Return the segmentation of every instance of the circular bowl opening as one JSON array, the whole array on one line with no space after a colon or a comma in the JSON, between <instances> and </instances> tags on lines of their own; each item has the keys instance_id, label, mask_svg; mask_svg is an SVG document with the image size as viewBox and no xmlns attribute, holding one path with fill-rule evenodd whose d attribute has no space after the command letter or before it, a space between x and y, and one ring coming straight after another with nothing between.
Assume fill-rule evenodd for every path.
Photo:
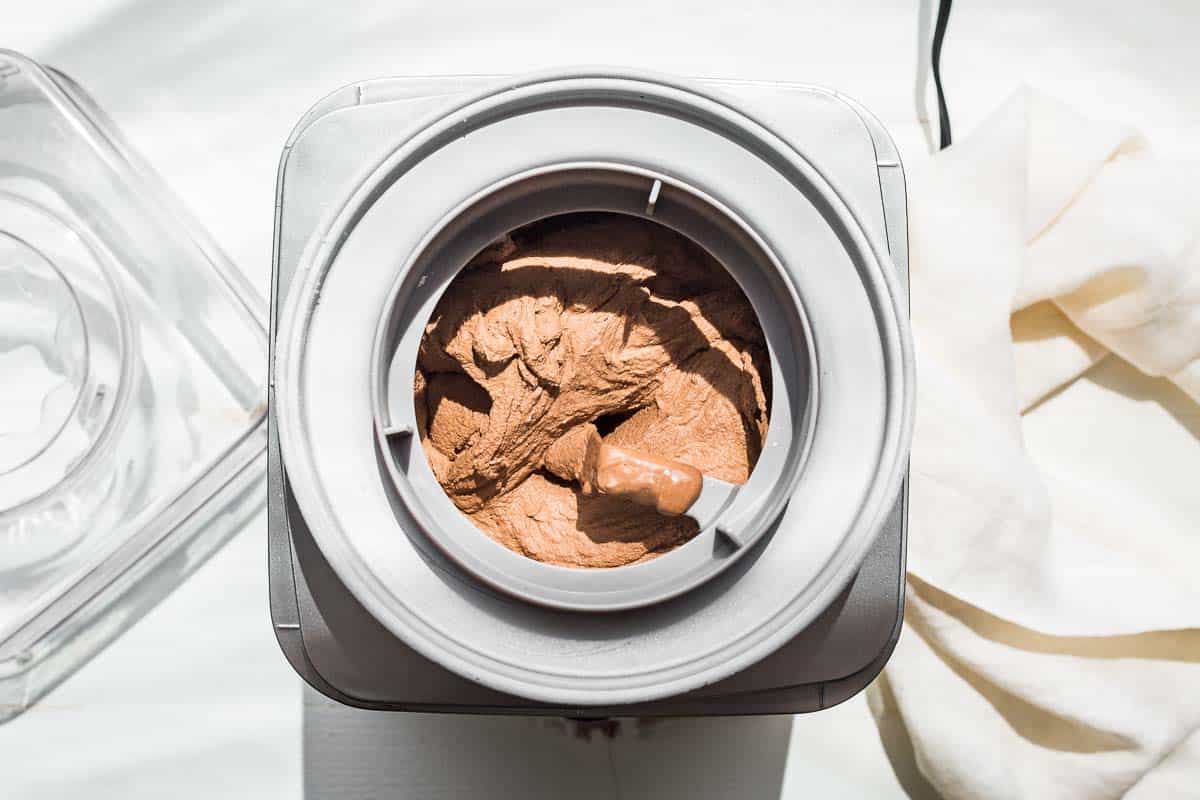
<instances>
[{"instance_id":1,"label":"circular bowl opening","mask_svg":"<svg viewBox=\"0 0 1200 800\"><path fill-rule=\"evenodd\" d=\"M74 290L56 266L31 244L0 230L0 383L9 388L0 399L0 474L7 474L29 463L47 448L66 426L79 403L88 373L88 346L82 311Z\"/></svg>"},{"instance_id":2,"label":"circular bowl opening","mask_svg":"<svg viewBox=\"0 0 1200 800\"><path fill-rule=\"evenodd\" d=\"M575 568L619 568L659 557L691 540L733 486L746 484L767 438L771 373L765 337L755 311L727 269L696 243L654 220L605 211L550 216L509 232L473 257L447 288L422 337L413 386L417 432L431 467L450 499L481 532L515 552L540 562ZM704 487L694 470L708 477L709 498L696 497L683 512L661 513L653 505ZM638 460L600 469L601 453L615 453ZM606 478L648 477L631 488L622 484L602 489ZM684 486L655 484L652 477L670 474ZM671 472L639 472L651 466Z\"/></svg>"},{"instance_id":3,"label":"circular bowl opening","mask_svg":"<svg viewBox=\"0 0 1200 800\"><path fill-rule=\"evenodd\" d=\"M34 521L43 517L33 514L63 501L73 484L101 462L129 404L133 358L134 329L106 250L95 238L57 213L22 197L0 190L0 382L7 390L0 394L0 521L7 532L16 524L25 539L38 538L48 543L62 537L61 522L53 513L45 525ZM10 558L11 563L24 563L25 556Z\"/></svg>"},{"instance_id":4,"label":"circular bowl opening","mask_svg":"<svg viewBox=\"0 0 1200 800\"><path fill-rule=\"evenodd\" d=\"M766 535L796 486L810 439L816 368L806 317L793 287L777 260L749 226L696 189L648 171L613 165L563 165L518 175L485 190L446 216L401 268L379 327L373 362L377 441L395 501L418 522L418 531L402 525L406 534L428 541L475 578L494 589L539 605L582 611L620 610L653 604L679 595L719 574ZM427 398L414 384L429 320L461 271L512 232L543 229L617 216L630 224L663 227L731 278L735 295L745 300L764 345L759 371L771 401L764 403L765 433L748 456L750 475L722 475L741 484L716 514L664 552L607 569L585 569L530 558L484 534L448 497L435 469L418 437L429 430ZM485 353L478 376L487 382L505 368ZM667 523L650 537L671 538L670 519L651 514ZM478 341L465 345L486 352L489 342ZM517 368L536 381L525 359ZM621 422L598 415L602 428ZM474 291L487 291L487 274ZM476 305L488 306L492 298L482 297Z\"/></svg>"}]
</instances>

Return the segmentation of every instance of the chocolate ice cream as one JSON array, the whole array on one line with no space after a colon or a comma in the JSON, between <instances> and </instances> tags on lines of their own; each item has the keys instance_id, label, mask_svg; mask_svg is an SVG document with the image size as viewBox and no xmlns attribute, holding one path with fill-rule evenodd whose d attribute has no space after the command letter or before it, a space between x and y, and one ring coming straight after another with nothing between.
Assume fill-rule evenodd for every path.
<instances>
[{"instance_id":1,"label":"chocolate ice cream","mask_svg":"<svg viewBox=\"0 0 1200 800\"><path fill-rule=\"evenodd\" d=\"M579 214L549 219L517 231L478 255L451 284L428 324L420 350L414 386L421 439L436 477L454 503L486 534L516 552L544 562L573 567L615 567L651 558L688 541L696 532L695 522L679 514L699 472L738 484L748 478L766 435L770 386L765 341L752 307L728 273L706 252L686 238L655 223L619 215ZM634 468L651 471L665 494L632 499L621 491L620 474ZM604 480L596 480L597 463L605 465Z\"/></svg>"}]
</instances>

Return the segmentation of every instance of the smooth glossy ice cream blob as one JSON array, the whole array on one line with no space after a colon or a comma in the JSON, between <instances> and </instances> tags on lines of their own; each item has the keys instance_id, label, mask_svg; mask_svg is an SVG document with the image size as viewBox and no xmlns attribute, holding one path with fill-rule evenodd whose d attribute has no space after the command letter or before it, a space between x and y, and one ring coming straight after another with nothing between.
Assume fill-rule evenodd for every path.
<instances>
[{"instance_id":1,"label":"smooth glossy ice cream blob","mask_svg":"<svg viewBox=\"0 0 1200 800\"><path fill-rule=\"evenodd\" d=\"M753 309L730 275L705 250L673 231L650 221L614 214L574 214L551 218L517 230L476 256L449 286L428 324L421 344L414 386L420 438L436 476L452 501L487 535L515 552L547 563L576 567L615 567L647 560L679 546L697 533L695 522L682 514L699 493L703 475L741 484L749 477L766 436L770 388L766 344Z\"/></svg>"}]
</instances>

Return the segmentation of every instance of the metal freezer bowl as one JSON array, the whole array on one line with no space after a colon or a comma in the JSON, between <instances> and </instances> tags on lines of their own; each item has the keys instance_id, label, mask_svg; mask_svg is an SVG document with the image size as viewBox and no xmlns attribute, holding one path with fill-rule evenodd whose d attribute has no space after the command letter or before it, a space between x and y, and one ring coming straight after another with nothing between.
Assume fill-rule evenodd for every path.
<instances>
[{"instance_id":1,"label":"metal freezer bowl","mask_svg":"<svg viewBox=\"0 0 1200 800\"><path fill-rule=\"evenodd\" d=\"M299 673L320 691L345 703L370 708L610 715L775 713L817 710L839 702L866 686L887 660L899 631L902 610L907 483L859 573L822 615L789 643L750 668L711 685L669 699L631 705L574 707L539 703L488 689L449 671L413 651L372 617L342 584L311 537L288 489L273 418L269 454L270 561L272 614L280 644ZM274 322L306 242L332 202L360 180L363 166L379 160L409 128L461 93L488 84L487 78L384 79L348 87L325 99L301 121L286 148L279 175L271 339L275 343ZM741 102L786 135L804 143L806 152L832 177L879 240L886 242L902 279L907 276L907 243L903 175L895 148L881 126L855 103L832 92L799 85L708 82ZM318 121L335 118L337 136L354 143L335 154L309 152L305 134ZM846 136L865 142L874 159L847 158Z\"/></svg>"},{"instance_id":2,"label":"metal freezer bowl","mask_svg":"<svg viewBox=\"0 0 1200 800\"><path fill-rule=\"evenodd\" d=\"M122 138L108 119L71 79L10 52L0 51L0 406L0 673L0 721L19 714L152 608L261 508L266 439L265 310L255 293Z\"/></svg>"}]
</instances>

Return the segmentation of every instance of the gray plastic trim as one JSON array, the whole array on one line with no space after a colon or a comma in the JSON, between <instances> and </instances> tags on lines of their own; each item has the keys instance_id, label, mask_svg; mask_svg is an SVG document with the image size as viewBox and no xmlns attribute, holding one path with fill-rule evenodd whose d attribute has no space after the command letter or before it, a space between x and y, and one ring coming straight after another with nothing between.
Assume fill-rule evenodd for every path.
<instances>
[{"instance_id":1,"label":"gray plastic trim","mask_svg":"<svg viewBox=\"0 0 1200 800\"><path fill-rule=\"evenodd\" d=\"M643 169L603 164L556 164L511 177L485 189L443 218L400 270L381 319L373 357L378 448L399 498L425 535L461 567L498 590L543 606L579 611L626 611L677 597L736 563L776 521L800 480L814 422L817 365L805 314L785 267L744 222L697 191L668 176ZM605 211L652 219L693 239L725 265L747 294L763 326L771 358L773 395L769 439L751 477L688 544L648 562L614 569L584 570L548 565L511 552L486 537L456 509L439 486L422 449L412 439L416 424L412 387L419 345L432 310L461 268L476 253L508 231L535 220L576 211ZM653 195L653 217L644 211ZM387 236L389 231L376 228L373 234Z\"/></svg>"}]
</instances>

